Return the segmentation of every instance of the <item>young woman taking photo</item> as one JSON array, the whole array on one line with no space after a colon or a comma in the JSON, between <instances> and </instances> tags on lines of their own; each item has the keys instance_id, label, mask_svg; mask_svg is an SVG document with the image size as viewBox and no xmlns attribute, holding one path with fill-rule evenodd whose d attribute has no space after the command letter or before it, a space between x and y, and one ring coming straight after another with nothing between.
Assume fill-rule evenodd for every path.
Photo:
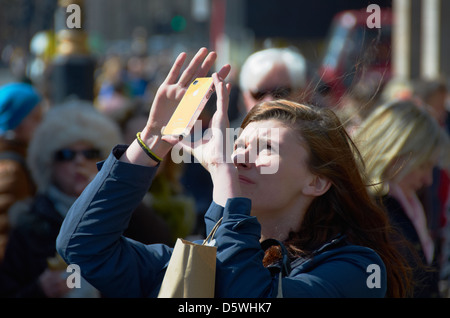
<instances>
[{"instance_id":1,"label":"young woman taking photo","mask_svg":"<svg viewBox=\"0 0 450 318\"><path fill-rule=\"evenodd\" d=\"M357 151L341 124L332 111L284 101L265 102L254 107L244 120L241 133L236 141L232 158L227 158L225 147L228 123L227 112L230 85L223 82L231 69L228 64L213 76L217 97L217 109L210 124L213 132L211 139L193 149L185 142L184 148L202 160L203 166L209 171L214 185L213 202L205 217L207 234L221 217L221 224L216 233L217 259L215 297L399 297L407 295L409 271L390 239L390 230L386 215L369 196L360 171L360 166L355 158ZM180 54L155 97L147 123L140 135L142 142L152 151L148 156L136 139L130 146L117 146L101 165L98 175L72 207L66 218L57 242L59 252L67 262L79 265L83 276L107 297L157 297L173 249L164 245L144 245L123 237L130 215L148 189L159 163L179 141L161 136L161 129L166 124L190 83L197 77L205 76L217 57L203 48L198 51L184 71L180 73L186 58L186 53ZM276 245L265 249L269 238L274 242L283 242L286 253L285 258ZM378 276L374 284L370 277L373 267ZM292 265L278 266L280 257ZM265 147L257 149L258 142L264 143Z\"/></svg>"}]
</instances>

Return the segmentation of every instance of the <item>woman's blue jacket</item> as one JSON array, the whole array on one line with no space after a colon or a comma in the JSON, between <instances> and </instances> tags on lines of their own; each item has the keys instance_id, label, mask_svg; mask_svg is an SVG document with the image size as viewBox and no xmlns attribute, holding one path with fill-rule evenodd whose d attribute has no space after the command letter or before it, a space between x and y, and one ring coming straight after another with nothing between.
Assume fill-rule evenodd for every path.
<instances>
[{"instance_id":1,"label":"woman's blue jacket","mask_svg":"<svg viewBox=\"0 0 450 318\"><path fill-rule=\"evenodd\" d=\"M127 147L120 145L114 148L107 160L98 164L99 172L72 207L64 221L57 239L57 250L68 264L77 264L84 278L97 288L107 297L157 297L172 251L170 247L160 244L146 245L123 236L131 215L148 190L157 168L147 167L125 163L118 160ZM215 293L216 297L243 297L247 298L266 297L277 297L279 280L277 275L272 276L269 270L262 265L263 253L260 242L261 227L256 218L250 215L251 201L246 198L234 198L228 200L224 208L213 202L205 216L207 234L221 217L224 217L215 237L217 249L216 288ZM282 297L384 297L386 292L386 270L381 258L369 248L348 244L340 244L336 246L330 241L328 249L326 244L310 259L302 260L298 266L294 266L290 274L282 279Z\"/></svg>"}]
</instances>

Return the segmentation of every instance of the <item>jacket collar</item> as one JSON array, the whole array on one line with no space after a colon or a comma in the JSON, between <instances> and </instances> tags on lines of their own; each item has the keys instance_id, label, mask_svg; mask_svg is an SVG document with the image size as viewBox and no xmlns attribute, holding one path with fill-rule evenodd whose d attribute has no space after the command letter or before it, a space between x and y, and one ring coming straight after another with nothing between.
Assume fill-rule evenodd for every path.
<instances>
[{"instance_id":1,"label":"jacket collar","mask_svg":"<svg viewBox=\"0 0 450 318\"><path fill-rule=\"evenodd\" d=\"M348 244L346 240L346 235L340 234L333 239L312 252L311 255L303 257L298 257L292 261L289 260L286 248L282 243L274 239L269 239L262 242L261 245L262 249L265 250L271 246L276 245L281 246L282 259L275 264L269 265L268 268L271 271L272 275L281 271L283 276L288 276L293 268L297 267L301 265L315 256L319 255L325 252Z\"/></svg>"}]
</instances>

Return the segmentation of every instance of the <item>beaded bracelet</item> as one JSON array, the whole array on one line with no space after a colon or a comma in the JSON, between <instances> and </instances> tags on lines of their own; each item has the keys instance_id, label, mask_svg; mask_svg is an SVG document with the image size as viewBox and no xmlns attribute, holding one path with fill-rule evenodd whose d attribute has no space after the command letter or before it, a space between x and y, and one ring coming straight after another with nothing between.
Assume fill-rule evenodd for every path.
<instances>
[{"instance_id":1,"label":"beaded bracelet","mask_svg":"<svg viewBox=\"0 0 450 318\"><path fill-rule=\"evenodd\" d=\"M151 151L149 147L144 143L140 136L142 132L138 132L136 135L138 143L147 155L153 160L158 163L162 162L163 160L163 159L159 157Z\"/></svg>"}]
</instances>

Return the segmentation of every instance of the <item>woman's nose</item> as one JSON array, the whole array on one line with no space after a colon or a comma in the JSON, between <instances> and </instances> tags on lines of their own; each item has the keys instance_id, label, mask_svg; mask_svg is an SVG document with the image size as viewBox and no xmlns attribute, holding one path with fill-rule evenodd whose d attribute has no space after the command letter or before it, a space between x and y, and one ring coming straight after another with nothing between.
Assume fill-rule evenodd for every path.
<instances>
[{"instance_id":1,"label":"woman's nose","mask_svg":"<svg viewBox=\"0 0 450 318\"><path fill-rule=\"evenodd\" d=\"M255 159L254 158L252 162L251 154L248 147L245 150L235 151L232 156L233 162L236 167L240 168L249 169L251 166L255 161Z\"/></svg>"},{"instance_id":2,"label":"woman's nose","mask_svg":"<svg viewBox=\"0 0 450 318\"><path fill-rule=\"evenodd\" d=\"M90 161L85 157L86 156L82 153L80 152L77 152L74 159L73 158L74 163L78 164L79 165L84 164Z\"/></svg>"}]
</instances>

